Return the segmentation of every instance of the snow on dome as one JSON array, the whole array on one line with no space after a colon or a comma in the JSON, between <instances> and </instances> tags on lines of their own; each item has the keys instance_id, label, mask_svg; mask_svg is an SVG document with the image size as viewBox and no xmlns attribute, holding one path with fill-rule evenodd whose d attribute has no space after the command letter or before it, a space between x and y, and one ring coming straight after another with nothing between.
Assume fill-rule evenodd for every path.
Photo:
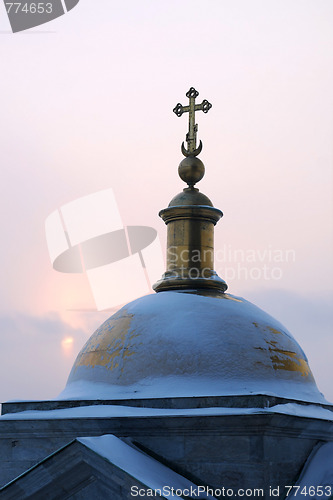
<instances>
[{"instance_id":1,"label":"snow on dome","mask_svg":"<svg viewBox=\"0 0 333 500\"><path fill-rule=\"evenodd\" d=\"M65 389L59 397L63 399L96 399L213 396L262 394L318 403L328 403L318 390L304 353L299 345L283 325L254 305L244 299L227 294L210 291L182 291L167 291L145 296L128 304L102 324L90 338L78 355L72 369Z\"/></svg>"}]
</instances>

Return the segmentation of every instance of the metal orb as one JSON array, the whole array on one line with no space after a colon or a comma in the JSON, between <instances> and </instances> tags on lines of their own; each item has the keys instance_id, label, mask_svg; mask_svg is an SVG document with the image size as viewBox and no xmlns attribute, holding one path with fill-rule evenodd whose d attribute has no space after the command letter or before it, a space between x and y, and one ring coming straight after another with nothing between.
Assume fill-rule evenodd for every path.
<instances>
[{"instance_id":1,"label":"metal orb","mask_svg":"<svg viewBox=\"0 0 333 500\"><path fill-rule=\"evenodd\" d=\"M205 168L203 162L199 158L190 156L183 159L179 165L178 171L180 178L190 186L192 186L198 182L203 178L205 172Z\"/></svg>"}]
</instances>

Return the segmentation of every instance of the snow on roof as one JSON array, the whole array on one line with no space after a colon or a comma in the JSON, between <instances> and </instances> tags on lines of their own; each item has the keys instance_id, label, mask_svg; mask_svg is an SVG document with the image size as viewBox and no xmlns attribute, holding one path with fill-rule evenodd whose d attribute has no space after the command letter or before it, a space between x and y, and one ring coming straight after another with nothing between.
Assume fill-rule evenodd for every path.
<instances>
[{"instance_id":1,"label":"snow on roof","mask_svg":"<svg viewBox=\"0 0 333 500\"><path fill-rule=\"evenodd\" d=\"M166 409L146 408L112 405L96 405L44 411L25 411L18 413L6 414L0 417L0 420L38 420L61 419L88 418L136 417L147 417L162 416L166 417L179 416L210 416L266 414L283 414L301 417L333 421L333 412L319 406L311 405L305 405L293 403L275 405L270 408L229 408L221 407L186 409Z\"/></svg>"},{"instance_id":2,"label":"snow on roof","mask_svg":"<svg viewBox=\"0 0 333 500\"><path fill-rule=\"evenodd\" d=\"M270 379L268 383L263 383L262 379L240 381L236 378L224 381L217 376L213 377L174 375L156 378L148 378L131 385L127 386L81 380L70 383L56 399L60 400L133 399L171 397L187 397L230 396L262 395L287 398L312 403L331 404L317 389L314 398L313 386L306 384L301 381L291 383L290 380L283 380L279 377L275 380Z\"/></svg>"},{"instance_id":3,"label":"snow on roof","mask_svg":"<svg viewBox=\"0 0 333 500\"><path fill-rule=\"evenodd\" d=\"M65 389L59 397L63 399L107 399L221 395L258 393L316 403L328 403L318 390L308 365L305 354L290 333L276 320L246 300L229 294L214 296L204 296L197 293L174 292L168 291L142 297L128 304L101 325L83 347L74 364Z\"/></svg>"},{"instance_id":4,"label":"snow on roof","mask_svg":"<svg viewBox=\"0 0 333 500\"><path fill-rule=\"evenodd\" d=\"M296 485L292 489L287 499L289 500L295 498L308 498L310 497L314 499L327 498L332 498L333 494L333 442L329 442L323 444L319 443L311 453L304 467L301 475Z\"/></svg>"},{"instance_id":5,"label":"snow on roof","mask_svg":"<svg viewBox=\"0 0 333 500\"><path fill-rule=\"evenodd\" d=\"M197 486L193 483L186 479L151 457L125 443L114 435L104 435L99 437L87 437L77 438L77 440L135 478L152 490L158 489L163 491L163 487L173 488L182 491L193 488L197 491ZM197 498L213 499L214 497L205 495L201 495ZM179 496L171 493L166 496L169 498L179 498Z\"/></svg>"}]
</instances>

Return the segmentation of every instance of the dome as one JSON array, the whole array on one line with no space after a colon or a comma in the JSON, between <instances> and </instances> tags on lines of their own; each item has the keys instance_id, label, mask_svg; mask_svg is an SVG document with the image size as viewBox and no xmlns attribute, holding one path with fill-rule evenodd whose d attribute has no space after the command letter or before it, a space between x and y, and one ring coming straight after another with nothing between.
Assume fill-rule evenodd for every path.
<instances>
[{"instance_id":1,"label":"dome","mask_svg":"<svg viewBox=\"0 0 333 500\"><path fill-rule=\"evenodd\" d=\"M186 95L189 99L189 106L183 107L179 102L173 111L179 116L189 111L189 131L186 136L187 150L182 143L182 153L186 157L179 166L179 177L190 186L173 198L167 208L158 213L167 226L167 254L166 271L152 288L158 293L145 296L126 305L102 324L90 338L77 357L72 369L65 389L60 397L66 399L126 399L216 396L246 396L258 394L314 403L328 403L318 390L304 352L286 328L273 318L246 300L226 293L228 286L214 271L214 227L224 214L215 208L209 198L193 186L203 178L205 170L203 163L196 157L202 151L202 141L196 146L197 127L194 116L196 110L208 111L212 105L205 100L201 105L195 105L195 99L199 94L192 86Z\"/></svg>"},{"instance_id":2,"label":"dome","mask_svg":"<svg viewBox=\"0 0 333 500\"><path fill-rule=\"evenodd\" d=\"M168 291L142 297L126 305L102 324L90 338L77 357L61 397L68 399L106 399L211 396L262 394L318 403L327 402L318 390L304 353L293 337L280 323L257 307L244 299L229 294L205 290L189 290L185 291Z\"/></svg>"},{"instance_id":3,"label":"dome","mask_svg":"<svg viewBox=\"0 0 333 500\"><path fill-rule=\"evenodd\" d=\"M197 188L185 188L182 192L176 195L169 203L169 207L180 206L208 206L212 207L213 205L209 198L204 194L200 192Z\"/></svg>"}]
</instances>

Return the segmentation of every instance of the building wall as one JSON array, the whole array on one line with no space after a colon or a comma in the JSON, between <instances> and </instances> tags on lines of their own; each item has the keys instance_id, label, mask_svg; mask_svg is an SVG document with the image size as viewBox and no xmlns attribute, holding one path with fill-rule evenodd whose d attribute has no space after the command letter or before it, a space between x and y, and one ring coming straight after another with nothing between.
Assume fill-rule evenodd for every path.
<instances>
[{"instance_id":1,"label":"building wall","mask_svg":"<svg viewBox=\"0 0 333 500\"><path fill-rule=\"evenodd\" d=\"M131 439L140 448L197 484L219 488L223 486L230 488L262 488L267 492L269 488L294 484L309 454L318 441L326 441L333 440L333 423L328 421L278 414L254 414L256 415L139 417L89 418L34 420L0 420L0 485L5 484L47 456L77 437L113 434L119 437Z\"/></svg>"}]
</instances>

